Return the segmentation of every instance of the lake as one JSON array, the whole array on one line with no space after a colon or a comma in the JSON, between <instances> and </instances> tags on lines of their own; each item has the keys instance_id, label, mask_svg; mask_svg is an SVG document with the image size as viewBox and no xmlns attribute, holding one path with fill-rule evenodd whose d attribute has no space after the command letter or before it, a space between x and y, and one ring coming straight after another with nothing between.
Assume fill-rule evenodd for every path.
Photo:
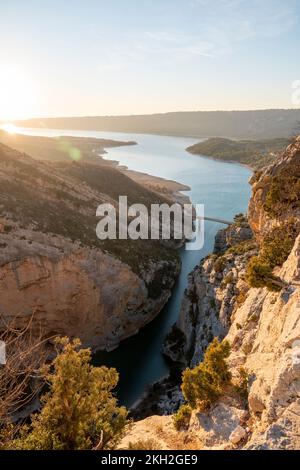
<instances>
[{"instance_id":1,"label":"lake","mask_svg":"<svg viewBox=\"0 0 300 470\"><path fill-rule=\"evenodd\" d=\"M250 195L250 188L248 181L251 175L251 170L237 164L220 162L203 157L190 154L184 150L201 139L109 132L36 129L27 129L22 132L30 135L51 136L65 135L85 137L103 138L117 140L135 141L139 145L109 149L105 158L116 160L131 169L174 180L189 186L191 190L186 192L194 204L199 203L205 205L205 214L210 217L232 220L235 214L246 211ZM164 337L178 318L181 302L187 283L187 276L199 261L212 251L216 232L224 226L217 223L205 221L205 245L200 251L187 251L181 249L182 269L171 298L158 317L135 336L126 340L115 350L109 353L98 353L94 363L116 367L120 374L120 381L118 389L118 395L120 403L129 407L142 395L148 385L167 375L170 367L161 352Z\"/></svg>"}]
</instances>

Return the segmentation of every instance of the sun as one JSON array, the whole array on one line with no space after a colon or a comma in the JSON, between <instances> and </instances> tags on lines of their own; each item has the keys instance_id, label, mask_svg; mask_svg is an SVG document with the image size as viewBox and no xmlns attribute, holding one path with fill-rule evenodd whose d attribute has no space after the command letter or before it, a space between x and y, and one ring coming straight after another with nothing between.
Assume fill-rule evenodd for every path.
<instances>
[{"instance_id":1,"label":"sun","mask_svg":"<svg viewBox=\"0 0 300 470\"><path fill-rule=\"evenodd\" d=\"M1 129L10 134L16 134L18 130L17 126L14 125L10 123L8 123L1 125L0 128Z\"/></svg>"},{"instance_id":2,"label":"sun","mask_svg":"<svg viewBox=\"0 0 300 470\"><path fill-rule=\"evenodd\" d=\"M25 119L32 116L36 105L36 90L33 81L26 72L26 71L12 65L4 64L0 62L0 120L4 121L11 121L21 119Z\"/></svg>"}]
</instances>

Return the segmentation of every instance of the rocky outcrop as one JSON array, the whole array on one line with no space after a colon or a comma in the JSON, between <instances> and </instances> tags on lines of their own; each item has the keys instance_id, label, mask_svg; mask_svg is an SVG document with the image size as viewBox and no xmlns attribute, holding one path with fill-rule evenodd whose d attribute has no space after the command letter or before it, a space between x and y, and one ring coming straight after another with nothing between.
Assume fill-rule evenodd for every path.
<instances>
[{"instance_id":1,"label":"rocky outcrop","mask_svg":"<svg viewBox=\"0 0 300 470\"><path fill-rule=\"evenodd\" d=\"M289 200L287 196L288 190L284 196L286 200L282 202L282 207L280 207L276 198L272 205L272 199L269 203L268 211L266 205L268 195L275 178L282 180L286 174L299 179L300 157L300 135L274 163L274 164L255 174L250 181L252 185L252 196L250 200L248 214L249 222L259 242L276 226L290 217L300 218L300 210L299 203L293 203L296 201Z\"/></svg>"},{"instance_id":2,"label":"rocky outcrop","mask_svg":"<svg viewBox=\"0 0 300 470\"><path fill-rule=\"evenodd\" d=\"M170 375L155 383L150 385L143 395L140 400L138 400L130 410L130 417L137 421L153 415L157 415L161 416L166 415L171 415L177 411L179 406L184 402L184 400L180 386L181 378L181 371L179 368L175 368L171 371Z\"/></svg>"},{"instance_id":3,"label":"rocky outcrop","mask_svg":"<svg viewBox=\"0 0 300 470\"><path fill-rule=\"evenodd\" d=\"M240 408L238 403L229 404L222 401L207 414L193 412L188 429L179 431L175 429L172 416L151 416L136 422L132 425L119 445L119 449L127 449L130 445L141 441L145 443L150 440L155 449L176 450L205 450L209 449L224 450L231 450L236 448L246 442L249 430L246 431L245 424L249 417L248 412Z\"/></svg>"},{"instance_id":4,"label":"rocky outcrop","mask_svg":"<svg viewBox=\"0 0 300 470\"><path fill-rule=\"evenodd\" d=\"M203 357L203 353L208 345L215 336L224 337L227 331L234 304L232 301L233 296L238 293L236 285L237 278L233 274L239 269L239 265L232 256L232 260L226 259L226 263L221 272L215 268L216 260L212 257L205 260L203 264L197 267L189 277L189 282L186 294L184 297L177 326L184 333L185 341L183 352L179 351L179 356L177 360L184 360L187 365L196 365ZM226 275L228 275L228 283L223 282ZM173 352L173 359L177 358Z\"/></svg>"},{"instance_id":5,"label":"rocky outcrop","mask_svg":"<svg viewBox=\"0 0 300 470\"><path fill-rule=\"evenodd\" d=\"M247 221L240 224L233 224L226 228L218 231L215 238L214 253L221 254L228 250L231 247L244 241L249 240L253 238L253 233L251 228Z\"/></svg>"},{"instance_id":6,"label":"rocky outcrop","mask_svg":"<svg viewBox=\"0 0 300 470\"><path fill-rule=\"evenodd\" d=\"M232 324L227 337L232 346L232 350L229 362L234 373L241 365L248 371L250 378L248 403L253 420L253 435L248 442L257 442L258 435L270 436L264 442L264 447L271 448L279 444L279 440L275 443L272 438L278 422L282 424L283 418L288 412L290 424L286 428L285 432L289 432L290 428L300 424L300 416L298 412L293 413L287 411L290 407L296 410L299 408L300 392L300 282L300 238L299 236L289 258L279 272L280 277L288 283L288 287L280 293L269 292L265 289L251 289L245 302L235 313ZM294 434L294 439L298 438L298 447L300 444L299 438ZM285 447L283 438L280 446Z\"/></svg>"},{"instance_id":7,"label":"rocky outcrop","mask_svg":"<svg viewBox=\"0 0 300 470\"><path fill-rule=\"evenodd\" d=\"M178 321L176 325L177 337L171 334L166 339L163 352L174 361L193 366L199 363L208 345L214 337L224 338L228 331L231 321L231 317L236 306L236 302L241 302L246 295L248 288L247 284L243 281L243 277L247 260L257 252L256 244L252 242L252 232L249 226L241 227L234 225L219 232L217 236L217 251L223 255L211 255L198 265L189 276L187 289L184 296ZM224 252L230 248L238 245L240 249ZM246 246L244 242L250 242ZM178 341L180 335L181 341Z\"/></svg>"}]
</instances>

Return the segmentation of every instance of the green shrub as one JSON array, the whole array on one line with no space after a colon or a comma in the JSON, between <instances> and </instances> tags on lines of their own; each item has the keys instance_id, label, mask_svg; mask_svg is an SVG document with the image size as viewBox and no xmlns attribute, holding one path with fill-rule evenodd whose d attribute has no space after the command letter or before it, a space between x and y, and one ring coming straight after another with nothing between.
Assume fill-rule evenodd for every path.
<instances>
[{"instance_id":1,"label":"green shrub","mask_svg":"<svg viewBox=\"0 0 300 470\"><path fill-rule=\"evenodd\" d=\"M186 369L183 374L182 391L185 399L192 408L196 408L198 406L201 408L207 408L221 396L224 390L224 387L230 383L231 377L227 364L225 360L230 354L230 346L227 341L219 342L216 337L209 346L205 354L203 362L193 369Z\"/></svg>"},{"instance_id":2,"label":"green shrub","mask_svg":"<svg viewBox=\"0 0 300 470\"><path fill-rule=\"evenodd\" d=\"M274 228L264 239L262 243L259 256L253 257L249 262L246 273L246 279L251 287L266 287L272 291L280 291L284 284L272 274L273 269L277 266L282 266L288 257L293 247L296 238L299 232L299 225L295 219L291 218L286 222Z\"/></svg>"},{"instance_id":3,"label":"green shrub","mask_svg":"<svg viewBox=\"0 0 300 470\"><path fill-rule=\"evenodd\" d=\"M273 274L272 269L269 263L259 256L254 256L248 264L246 272L246 279L250 286L255 288L259 288L266 287L271 291L280 291L282 287L282 283L279 283Z\"/></svg>"},{"instance_id":4,"label":"green shrub","mask_svg":"<svg viewBox=\"0 0 300 470\"><path fill-rule=\"evenodd\" d=\"M159 443L153 439L149 439L143 440L142 439L135 442L130 442L128 446L128 450L161 450L161 447Z\"/></svg>"},{"instance_id":5,"label":"green shrub","mask_svg":"<svg viewBox=\"0 0 300 470\"><path fill-rule=\"evenodd\" d=\"M243 255L257 249L257 244L254 239L250 239L252 240L245 240L234 245L227 250L226 253L236 255Z\"/></svg>"},{"instance_id":6,"label":"green shrub","mask_svg":"<svg viewBox=\"0 0 300 470\"><path fill-rule=\"evenodd\" d=\"M234 277L233 272L231 272L227 274L223 280L222 283L225 286L229 285L227 284L232 284L234 281Z\"/></svg>"},{"instance_id":7,"label":"green shrub","mask_svg":"<svg viewBox=\"0 0 300 470\"><path fill-rule=\"evenodd\" d=\"M296 162L288 165L281 169L279 173L272 178L266 197L264 205L264 209L273 217L278 217L285 213L286 209L300 209L300 164Z\"/></svg>"},{"instance_id":8,"label":"green shrub","mask_svg":"<svg viewBox=\"0 0 300 470\"><path fill-rule=\"evenodd\" d=\"M43 374L51 389L42 398L42 411L33 416L29 427L24 428L20 439L15 442L16 448L30 450L76 450L96 448L100 450L114 448L122 436L127 420L127 412L125 408L117 406L117 401L112 392L118 381L118 375L115 370L104 367L97 368L90 365L91 355L90 350L84 349L79 349L80 343L78 339L72 342L65 338L60 341L62 349L54 361L54 374L45 369Z\"/></svg>"},{"instance_id":9,"label":"green shrub","mask_svg":"<svg viewBox=\"0 0 300 470\"><path fill-rule=\"evenodd\" d=\"M274 228L271 233L266 236L263 241L261 249L261 257L273 268L276 266L281 266L285 262L289 255L293 247L296 238L298 234L299 230L297 230L297 221L292 219L287 222L279 226Z\"/></svg>"},{"instance_id":10,"label":"green shrub","mask_svg":"<svg viewBox=\"0 0 300 470\"><path fill-rule=\"evenodd\" d=\"M240 367L238 372L239 374L237 381L234 386L236 392L240 395L242 399L246 401L248 397L248 393L249 375L244 367Z\"/></svg>"},{"instance_id":11,"label":"green shrub","mask_svg":"<svg viewBox=\"0 0 300 470\"><path fill-rule=\"evenodd\" d=\"M214 270L218 273L220 273L225 269L227 262L226 258L222 256L219 256L214 262Z\"/></svg>"},{"instance_id":12,"label":"green shrub","mask_svg":"<svg viewBox=\"0 0 300 470\"><path fill-rule=\"evenodd\" d=\"M178 409L177 413L173 415L173 422L176 429L177 430L187 429L189 425L192 411L190 406L188 404L184 404Z\"/></svg>"},{"instance_id":13,"label":"green shrub","mask_svg":"<svg viewBox=\"0 0 300 470\"><path fill-rule=\"evenodd\" d=\"M246 215L242 213L240 213L234 216L234 223L239 226L249 225L248 224L248 220Z\"/></svg>"}]
</instances>

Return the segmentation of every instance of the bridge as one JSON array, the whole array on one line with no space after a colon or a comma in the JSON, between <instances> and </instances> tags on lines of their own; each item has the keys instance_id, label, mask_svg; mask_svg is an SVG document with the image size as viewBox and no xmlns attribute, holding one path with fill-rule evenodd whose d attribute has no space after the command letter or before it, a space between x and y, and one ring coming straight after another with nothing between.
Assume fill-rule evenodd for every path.
<instances>
[{"instance_id":1,"label":"bridge","mask_svg":"<svg viewBox=\"0 0 300 470\"><path fill-rule=\"evenodd\" d=\"M218 223L224 224L225 225L229 225L233 224L233 221L229 221L224 219L215 218L204 216L205 217L199 216L195 217L200 220L212 221Z\"/></svg>"}]
</instances>

